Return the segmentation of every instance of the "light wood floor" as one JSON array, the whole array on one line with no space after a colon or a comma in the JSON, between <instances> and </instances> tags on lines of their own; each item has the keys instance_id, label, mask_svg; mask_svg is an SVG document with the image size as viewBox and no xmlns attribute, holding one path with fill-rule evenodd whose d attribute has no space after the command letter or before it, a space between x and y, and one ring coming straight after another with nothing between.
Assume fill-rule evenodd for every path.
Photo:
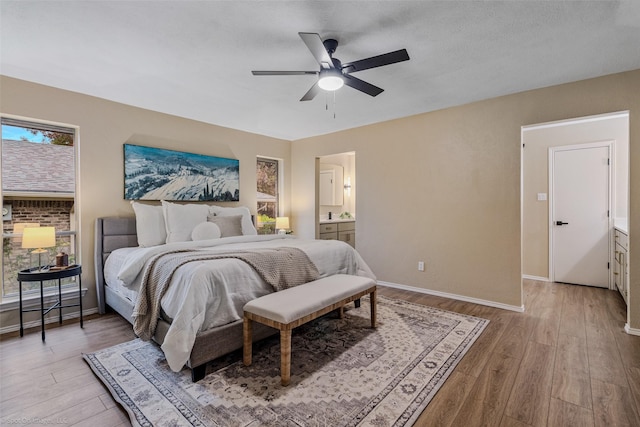
<instances>
[{"instance_id":1,"label":"light wood floor","mask_svg":"<svg viewBox=\"0 0 640 427\"><path fill-rule=\"evenodd\" d=\"M613 291L576 286L525 281L525 313L517 313L400 290L381 288L379 294L490 319L489 325L423 413L415 426L640 426L640 338L624 334L624 307L621 297ZM74 320L60 327L48 327L46 343L41 343L39 329L32 330L22 338L13 335L0 337L0 425L24 418L34 425L43 424L42 420L64 425L109 426L130 425L128 417L82 359L81 353L94 351L134 338L130 325L115 314L86 320L84 330Z\"/></svg>"}]
</instances>

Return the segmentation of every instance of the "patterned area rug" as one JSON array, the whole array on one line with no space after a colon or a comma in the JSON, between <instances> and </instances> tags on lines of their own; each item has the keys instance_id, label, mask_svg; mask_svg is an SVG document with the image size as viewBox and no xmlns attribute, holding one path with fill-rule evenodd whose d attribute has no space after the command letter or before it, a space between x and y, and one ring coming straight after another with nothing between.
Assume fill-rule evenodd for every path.
<instances>
[{"instance_id":1,"label":"patterned area rug","mask_svg":"<svg viewBox=\"0 0 640 427\"><path fill-rule=\"evenodd\" d=\"M252 366L243 366L240 351L213 362L207 369L208 375L198 383L192 383L187 368L177 374L170 370L158 345L138 339L84 356L96 374L128 412L133 425L158 426L411 426L486 326L487 320L378 296L378 329L370 329L368 298L363 299L362 307L345 310L344 320L330 314L293 330L291 384L287 387L280 386L280 347L277 335L254 345Z\"/></svg>"}]
</instances>

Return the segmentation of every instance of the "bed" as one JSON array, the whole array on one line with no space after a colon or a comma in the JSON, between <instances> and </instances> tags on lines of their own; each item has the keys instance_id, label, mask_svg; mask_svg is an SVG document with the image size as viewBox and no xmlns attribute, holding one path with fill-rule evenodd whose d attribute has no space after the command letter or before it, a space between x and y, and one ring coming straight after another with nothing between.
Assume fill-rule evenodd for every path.
<instances>
[{"instance_id":1,"label":"bed","mask_svg":"<svg viewBox=\"0 0 640 427\"><path fill-rule=\"evenodd\" d=\"M162 346L168 359L174 358L172 369L176 370L176 359L180 368L185 365L191 368L191 377L194 382L205 377L206 363L235 350L242 348L242 319L241 308L248 300L274 291L246 270L252 268L240 260L209 260L189 263L207 269L207 274L231 280L231 287L244 286L242 279L255 290L246 292L233 291L234 299L230 309L224 311L217 307L206 309L207 318L216 319L211 313L218 310L222 313L219 320L206 321L193 334L193 344L187 352L185 364L174 357L172 347L176 336L189 335L179 330L183 325L181 311L191 309L171 306L188 303L173 303L181 299L174 296L192 293L179 291L190 276L201 277L182 266L178 270L186 272L172 277L167 294L168 302L163 299L163 309L152 338ZM133 324L135 301L138 297L136 289L123 288L114 269L123 277L134 276L133 264L137 268L165 250L207 246L206 250L218 250L209 247L209 239L203 242L174 242L164 245L141 247L139 241L143 239L138 231L136 217L106 217L95 220L95 256L98 308L101 315L109 307ZM239 248L261 246L277 247L282 246L294 246L310 253L309 258L319 265L318 270L321 276L343 273L375 277L369 268L355 251L343 242L333 241L296 239L289 236L239 236L219 238L215 242L215 248ZM262 339L278 331L263 325L256 325L254 332L254 341ZM354 252L338 258L348 258L348 261L340 261L334 266L324 259L334 259L344 250ZM211 297L190 297L198 304L205 299L211 300ZM196 330L196 326L187 325L186 328ZM200 289L192 284L187 289Z\"/></svg>"}]
</instances>

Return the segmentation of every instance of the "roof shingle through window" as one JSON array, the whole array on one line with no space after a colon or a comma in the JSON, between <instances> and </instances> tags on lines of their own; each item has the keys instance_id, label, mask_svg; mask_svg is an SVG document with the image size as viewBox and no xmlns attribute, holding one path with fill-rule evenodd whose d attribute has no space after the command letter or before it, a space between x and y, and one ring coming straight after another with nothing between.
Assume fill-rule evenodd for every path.
<instances>
[{"instance_id":1,"label":"roof shingle through window","mask_svg":"<svg viewBox=\"0 0 640 427\"><path fill-rule=\"evenodd\" d=\"M75 189L74 154L73 147L13 140L2 140L2 177L3 191L45 193L73 193Z\"/></svg>"}]
</instances>

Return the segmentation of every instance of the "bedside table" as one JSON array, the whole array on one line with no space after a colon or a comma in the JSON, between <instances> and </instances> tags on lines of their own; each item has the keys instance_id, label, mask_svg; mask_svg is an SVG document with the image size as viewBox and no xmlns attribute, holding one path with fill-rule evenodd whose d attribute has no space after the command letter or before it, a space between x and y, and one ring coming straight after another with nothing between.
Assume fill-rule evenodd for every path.
<instances>
[{"instance_id":1,"label":"bedside table","mask_svg":"<svg viewBox=\"0 0 640 427\"><path fill-rule=\"evenodd\" d=\"M59 311L59 323L62 324L62 308L73 307L80 307L80 325L83 329L82 304L81 275L82 269L80 265L75 265L62 269L50 270L22 270L18 273L19 289L20 328L20 336L23 336L23 312L41 311L41 325L42 341L45 341L45 323L44 318L50 311L57 308ZM22 282L37 282L40 282L40 309L23 309L22 296ZM62 305L61 284L61 279L74 276L78 276L78 304ZM58 301L45 309L44 305L44 298L43 281L58 280Z\"/></svg>"}]
</instances>

